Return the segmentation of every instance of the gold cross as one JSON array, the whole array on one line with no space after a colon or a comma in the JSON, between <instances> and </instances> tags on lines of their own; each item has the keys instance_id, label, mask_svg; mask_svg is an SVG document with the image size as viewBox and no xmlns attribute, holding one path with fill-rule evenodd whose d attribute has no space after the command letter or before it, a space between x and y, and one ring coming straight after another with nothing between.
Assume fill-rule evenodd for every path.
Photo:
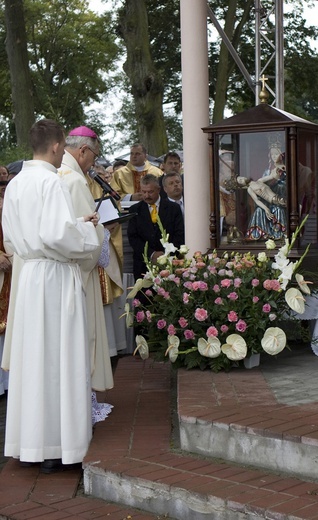
<instances>
[{"instance_id":1,"label":"gold cross","mask_svg":"<svg viewBox=\"0 0 318 520\"><path fill-rule=\"evenodd\" d=\"M266 89L265 88L265 82L268 81L269 78L267 77L265 77L264 73L261 78L260 78L262 82L262 90Z\"/></svg>"}]
</instances>

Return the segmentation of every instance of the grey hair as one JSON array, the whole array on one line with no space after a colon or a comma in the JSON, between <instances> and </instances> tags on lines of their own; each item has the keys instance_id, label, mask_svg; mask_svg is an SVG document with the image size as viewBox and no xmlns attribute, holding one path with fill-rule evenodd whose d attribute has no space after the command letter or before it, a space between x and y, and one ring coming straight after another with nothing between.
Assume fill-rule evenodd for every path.
<instances>
[{"instance_id":1,"label":"grey hair","mask_svg":"<svg viewBox=\"0 0 318 520\"><path fill-rule=\"evenodd\" d=\"M158 177L152 174L147 174L140 178L140 184L143 185L156 184L159 188L160 186Z\"/></svg>"},{"instance_id":2,"label":"grey hair","mask_svg":"<svg viewBox=\"0 0 318 520\"><path fill-rule=\"evenodd\" d=\"M64 146L74 149L78 149L85 145L86 145L94 150L96 149L96 145L98 144L98 139L85 136L67 136L66 139L66 145Z\"/></svg>"}]
</instances>

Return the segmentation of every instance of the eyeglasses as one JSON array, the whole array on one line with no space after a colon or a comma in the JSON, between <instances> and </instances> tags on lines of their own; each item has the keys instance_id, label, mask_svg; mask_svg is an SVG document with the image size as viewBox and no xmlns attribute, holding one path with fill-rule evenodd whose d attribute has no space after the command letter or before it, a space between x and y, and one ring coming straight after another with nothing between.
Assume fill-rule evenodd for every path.
<instances>
[{"instance_id":1,"label":"eyeglasses","mask_svg":"<svg viewBox=\"0 0 318 520\"><path fill-rule=\"evenodd\" d=\"M95 161L99 156L99 154L96 154L88 145L84 145L93 153L94 157L94 163Z\"/></svg>"}]
</instances>

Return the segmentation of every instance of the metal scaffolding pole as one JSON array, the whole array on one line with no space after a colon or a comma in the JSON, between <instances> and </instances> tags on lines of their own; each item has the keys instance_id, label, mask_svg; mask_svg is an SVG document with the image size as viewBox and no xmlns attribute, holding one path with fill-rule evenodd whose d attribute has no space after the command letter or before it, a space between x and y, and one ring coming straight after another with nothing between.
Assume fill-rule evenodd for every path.
<instances>
[{"instance_id":1,"label":"metal scaffolding pole","mask_svg":"<svg viewBox=\"0 0 318 520\"><path fill-rule=\"evenodd\" d=\"M261 87L261 76L266 75L269 81L266 85L266 87L273 97L272 105L275 105L277 108L284 109L284 50L283 11L283 0L273 0L272 5L265 9L262 4L261 0L255 0L255 77L256 81L255 100L256 105L260 103L259 95ZM274 59L275 61L275 76L267 74L269 66ZM273 25L275 30L272 29Z\"/></svg>"}]
</instances>

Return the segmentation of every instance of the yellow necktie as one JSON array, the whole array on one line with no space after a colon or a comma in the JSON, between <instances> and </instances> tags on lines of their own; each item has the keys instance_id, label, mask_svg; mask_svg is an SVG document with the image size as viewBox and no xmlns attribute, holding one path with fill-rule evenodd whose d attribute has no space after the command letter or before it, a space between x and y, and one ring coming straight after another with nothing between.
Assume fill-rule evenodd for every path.
<instances>
[{"instance_id":1,"label":"yellow necktie","mask_svg":"<svg viewBox=\"0 0 318 520\"><path fill-rule=\"evenodd\" d=\"M157 218L158 214L156 204L152 204L151 207L152 208L151 215L151 219L153 223L156 223L157 222Z\"/></svg>"}]
</instances>

